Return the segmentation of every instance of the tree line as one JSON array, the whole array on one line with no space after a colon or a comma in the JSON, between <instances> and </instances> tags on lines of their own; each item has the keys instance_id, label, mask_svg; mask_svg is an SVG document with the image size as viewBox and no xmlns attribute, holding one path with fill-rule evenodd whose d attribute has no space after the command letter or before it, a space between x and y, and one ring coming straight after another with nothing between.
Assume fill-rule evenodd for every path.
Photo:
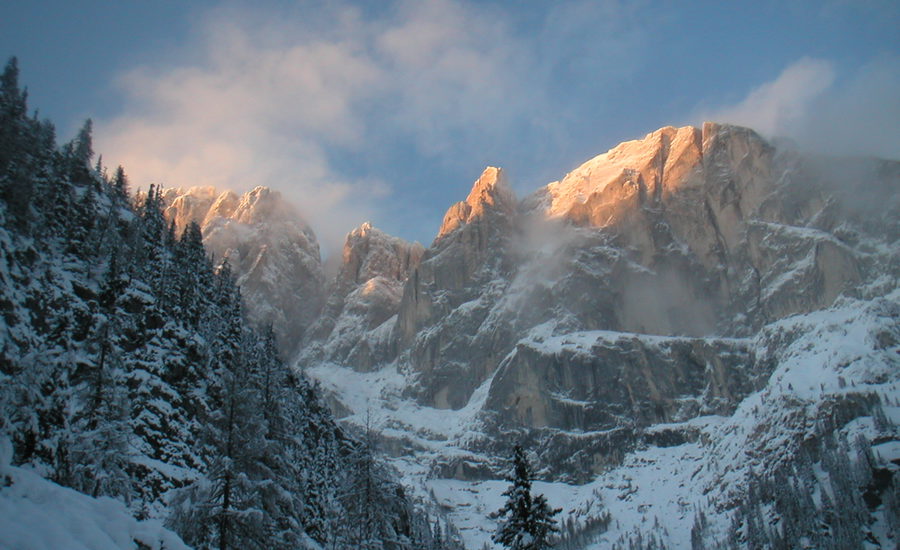
<instances>
[{"instance_id":1,"label":"tree line","mask_svg":"<svg viewBox=\"0 0 900 550\"><path fill-rule=\"evenodd\" d=\"M27 92L19 88L17 60L11 58L0 77L0 375L0 432L13 440L15 464L28 466L55 482L94 496L109 496L125 501L137 518L160 517L188 543L199 548L308 548L423 549L456 548L456 543L438 535L440 524L419 513L389 470L377 458L367 439L350 433L338 425L320 399L318 386L281 362L271 327L251 328L244 318L240 291L227 263L214 261L204 250L199 226L191 223L179 236L164 216L159 186L133 194L123 167L110 174L93 152L91 121L87 121L72 141L58 147L53 124L28 113Z\"/></svg>"}]
</instances>

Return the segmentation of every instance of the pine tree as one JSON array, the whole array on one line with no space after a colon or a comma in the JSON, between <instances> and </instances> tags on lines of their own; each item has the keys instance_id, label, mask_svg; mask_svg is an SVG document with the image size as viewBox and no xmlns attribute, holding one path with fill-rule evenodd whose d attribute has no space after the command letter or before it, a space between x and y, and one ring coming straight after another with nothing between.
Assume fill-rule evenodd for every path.
<instances>
[{"instance_id":1,"label":"pine tree","mask_svg":"<svg viewBox=\"0 0 900 550\"><path fill-rule=\"evenodd\" d=\"M129 189L127 177L122 166L118 166L113 177L112 184L116 198L124 199L128 197Z\"/></svg>"},{"instance_id":2,"label":"pine tree","mask_svg":"<svg viewBox=\"0 0 900 550\"><path fill-rule=\"evenodd\" d=\"M93 125L92 121L89 117L84 123L74 141L72 145L74 160L80 165L84 167L89 167L92 158L94 154L92 132L93 134Z\"/></svg>"},{"instance_id":3,"label":"pine tree","mask_svg":"<svg viewBox=\"0 0 900 550\"><path fill-rule=\"evenodd\" d=\"M185 229L180 240L175 247L175 280L173 286L181 315L193 329L199 328L200 320L203 314L205 303L203 293L212 286L212 269L203 246L201 230L196 223L191 222Z\"/></svg>"},{"instance_id":4,"label":"pine tree","mask_svg":"<svg viewBox=\"0 0 900 550\"><path fill-rule=\"evenodd\" d=\"M18 79L19 73L17 61L14 56L8 62L0 78L0 203L5 203L10 219L19 230L26 226L34 189L33 175L39 164L40 148L36 147L36 141L39 134L40 126L27 119L27 94L19 89Z\"/></svg>"},{"instance_id":5,"label":"pine tree","mask_svg":"<svg viewBox=\"0 0 900 550\"><path fill-rule=\"evenodd\" d=\"M379 530L379 508L378 495L380 482L374 457L373 436L368 419L362 441L354 448L350 458L351 469L347 473L341 497L345 508L347 524L351 528L344 531L343 536L344 543L360 549L373 550L383 548Z\"/></svg>"},{"instance_id":6,"label":"pine tree","mask_svg":"<svg viewBox=\"0 0 900 550\"><path fill-rule=\"evenodd\" d=\"M513 456L513 472L507 479L512 485L502 494L507 497L507 501L496 514L500 521L498 528L492 537L493 541L513 550L541 550L552 547L550 537L559 530L554 518L562 509L551 509L543 495L532 495L532 473L524 451L520 445L515 445Z\"/></svg>"}]
</instances>

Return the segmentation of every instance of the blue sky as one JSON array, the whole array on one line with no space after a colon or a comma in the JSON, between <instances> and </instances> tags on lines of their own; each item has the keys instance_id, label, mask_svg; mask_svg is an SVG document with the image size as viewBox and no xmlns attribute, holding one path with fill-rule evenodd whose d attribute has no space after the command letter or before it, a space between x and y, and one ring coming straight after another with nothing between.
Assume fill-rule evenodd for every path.
<instances>
[{"instance_id":1,"label":"blue sky","mask_svg":"<svg viewBox=\"0 0 900 550\"><path fill-rule=\"evenodd\" d=\"M463 198L485 165L503 166L521 197L620 142L641 136L664 125L696 124L707 118L746 124L768 135L787 135L806 148L839 154L867 154L900 159L900 4L894 1L757 2L469 2L445 0L378 2L51 2L5 2L0 9L0 55L18 55L31 106L56 123L62 138L70 137L86 116L94 118L96 147L109 164L122 163L137 186L160 180L169 187L208 184L243 190L262 183L281 190L297 204L332 251L350 229L366 220L392 233L429 244L448 205Z\"/></svg>"}]
</instances>

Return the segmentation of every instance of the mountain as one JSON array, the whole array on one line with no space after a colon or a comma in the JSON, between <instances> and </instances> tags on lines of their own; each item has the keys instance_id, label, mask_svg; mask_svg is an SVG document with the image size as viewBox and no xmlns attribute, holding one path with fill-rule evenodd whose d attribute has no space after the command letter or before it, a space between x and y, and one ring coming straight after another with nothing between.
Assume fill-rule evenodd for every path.
<instances>
[{"instance_id":1,"label":"mountain","mask_svg":"<svg viewBox=\"0 0 900 550\"><path fill-rule=\"evenodd\" d=\"M180 235L190 222L199 224L202 232L204 245L214 257L225 260L229 263L241 288L250 321L259 326L272 326L282 350L289 355L296 351L296 345L319 314L324 292L324 279L318 243L314 233L293 207L278 192L260 186L240 196L230 191L218 191L212 187L194 187L188 189L168 188L162 192L166 219L175 224L176 233Z\"/></svg>"},{"instance_id":2,"label":"mountain","mask_svg":"<svg viewBox=\"0 0 900 550\"><path fill-rule=\"evenodd\" d=\"M481 547L494 527L487 516L502 504L504 458L518 441L530 449L542 481L537 484L563 512L567 548L766 546L862 547L891 547L897 508L900 402L900 290L900 162L820 157L773 145L748 128L708 123L702 127L664 128L602 154L519 201L499 168L487 167L466 199L448 208L438 235L417 261L398 261L405 253L384 255L386 269L355 278L361 255L352 251L368 227L350 234L338 283L340 296L353 296L351 317L325 315L324 325L345 328L310 332L297 365L331 392L333 408L347 424L374 426L393 462L416 492L448 508L468 547ZM375 286L378 299L358 299L379 275L391 288ZM854 508L854 515L834 519L842 505ZM378 242L395 242L379 233ZM788 510L787 501L803 502Z\"/></svg>"},{"instance_id":3,"label":"mountain","mask_svg":"<svg viewBox=\"0 0 900 550\"><path fill-rule=\"evenodd\" d=\"M664 128L616 147L524 198L516 197L501 168L487 167L466 198L450 207L428 248L386 234L366 223L349 232L335 278L325 280L313 231L275 191L259 187L243 196L204 187L129 194L125 172L94 165L89 121L73 141L58 147L52 125L30 117L14 59L0 79L0 507L9 508L0 544L48 545L56 535L87 544L208 547L446 549L488 547L506 496L511 449L520 465L531 463L542 509L561 508L559 548L895 548L900 521L900 162L807 155L741 127L709 123L700 128Z\"/></svg>"},{"instance_id":4,"label":"mountain","mask_svg":"<svg viewBox=\"0 0 900 550\"><path fill-rule=\"evenodd\" d=\"M360 371L382 363L394 353L391 337L407 276L412 268L420 262L424 247L386 234L366 222L348 234L343 250L341 266L328 291L324 309L315 324L311 327L307 341L301 353L304 362L328 361L351 365Z\"/></svg>"}]
</instances>

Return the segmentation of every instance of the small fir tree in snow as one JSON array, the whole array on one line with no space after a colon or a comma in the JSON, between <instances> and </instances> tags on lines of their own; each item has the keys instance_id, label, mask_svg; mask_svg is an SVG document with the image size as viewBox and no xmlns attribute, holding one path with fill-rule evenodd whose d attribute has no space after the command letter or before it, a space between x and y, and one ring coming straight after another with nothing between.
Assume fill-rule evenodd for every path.
<instances>
[{"instance_id":1,"label":"small fir tree in snow","mask_svg":"<svg viewBox=\"0 0 900 550\"><path fill-rule=\"evenodd\" d=\"M494 542L512 550L540 550L553 547L550 541L552 534L558 532L555 517L562 509L551 509L543 495L532 495L531 489L532 473L523 449L519 444L514 447L512 474L506 479L512 484L503 494L508 500L496 514L500 521L499 526L492 538Z\"/></svg>"}]
</instances>

